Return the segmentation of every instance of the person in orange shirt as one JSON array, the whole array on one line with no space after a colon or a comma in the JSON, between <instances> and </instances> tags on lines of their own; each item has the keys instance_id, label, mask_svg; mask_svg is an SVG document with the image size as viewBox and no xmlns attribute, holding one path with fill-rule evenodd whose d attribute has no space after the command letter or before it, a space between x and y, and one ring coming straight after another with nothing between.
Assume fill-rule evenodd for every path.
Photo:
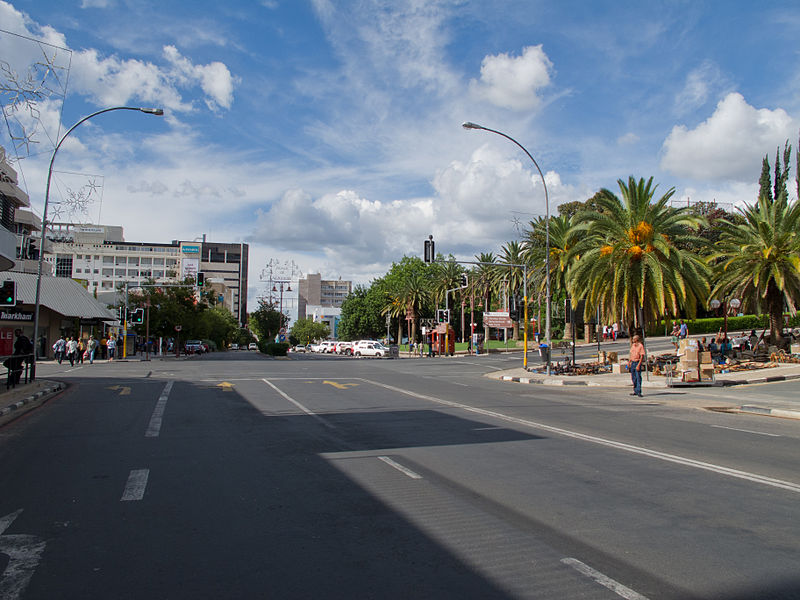
<instances>
[{"instance_id":1,"label":"person in orange shirt","mask_svg":"<svg viewBox=\"0 0 800 600\"><path fill-rule=\"evenodd\" d=\"M631 344L629 360L629 368L631 373L631 377L633 385L633 392L631 395L642 397L641 387L642 381L642 377L641 372L644 367L645 361L645 349L639 335L634 335Z\"/></svg>"}]
</instances>

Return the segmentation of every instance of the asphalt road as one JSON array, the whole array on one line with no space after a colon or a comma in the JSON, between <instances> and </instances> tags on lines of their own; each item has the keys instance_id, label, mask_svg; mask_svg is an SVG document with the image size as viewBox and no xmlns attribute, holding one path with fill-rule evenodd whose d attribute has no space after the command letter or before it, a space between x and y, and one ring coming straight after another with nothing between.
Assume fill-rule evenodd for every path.
<instances>
[{"instance_id":1,"label":"asphalt road","mask_svg":"<svg viewBox=\"0 0 800 600\"><path fill-rule=\"evenodd\" d=\"M534 387L488 380L483 373L518 365L522 355L411 360L352 359L314 355L277 361L246 351L190 359L69 366L41 365L40 375L69 382L68 391L0 430L0 598L608 598L800 598L800 424L794 421L710 412L672 405L668 391L639 400L617 390ZM797 392L799 385L759 386L758 394ZM731 391L701 390L704 395Z\"/></svg>"}]
</instances>

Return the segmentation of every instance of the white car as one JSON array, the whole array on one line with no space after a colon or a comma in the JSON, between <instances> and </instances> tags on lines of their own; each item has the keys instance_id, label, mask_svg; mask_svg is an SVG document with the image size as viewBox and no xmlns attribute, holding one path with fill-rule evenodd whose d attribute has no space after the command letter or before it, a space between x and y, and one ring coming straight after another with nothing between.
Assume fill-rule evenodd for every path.
<instances>
[{"instance_id":1,"label":"white car","mask_svg":"<svg viewBox=\"0 0 800 600\"><path fill-rule=\"evenodd\" d=\"M231 343L230 346L230 350L238 350L239 348L238 344L236 343Z\"/></svg>"},{"instance_id":2,"label":"white car","mask_svg":"<svg viewBox=\"0 0 800 600\"><path fill-rule=\"evenodd\" d=\"M354 356L365 356L382 357L389 356L389 348L379 342L369 341L371 342L364 341L360 341L354 349Z\"/></svg>"},{"instance_id":3,"label":"white car","mask_svg":"<svg viewBox=\"0 0 800 600\"><path fill-rule=\"evenodd\" d=\"M318 343L312 343L307 346L309 352L313 353L317 353L322 352L322 345Z\"/></svg>"},{"instance_id":4,"label":"white car","mask_svg":"<svg viewBox=\"0 0 800 600\"><path fill-rule=\"evenodd\" d=\"M337 354L340 354L349 356L353 355L354 346L354 342L343 341L339 341L336 346L336 350Z\"/></svg>"},{"instance_id":5,"label":"white car","mask_svg":"<svg viewBox=\"0 0 800 600\"><path fill-rule=\"evenodd\" d=\"M258 350L258 346L255 342L251 342L248 346L248 350L252 351L254 350Z\"/></svg>"},{"instance_id":6,"label":"white car","mask_svg":"<svg viewBox=\"0 0 800 600\"><path fill-rule=\"evenodd\" d=\"M334 353L336 346L336 341L327 340L322 342L321 341L319 352L324 353Z\"/></svg>"}]
</instances>

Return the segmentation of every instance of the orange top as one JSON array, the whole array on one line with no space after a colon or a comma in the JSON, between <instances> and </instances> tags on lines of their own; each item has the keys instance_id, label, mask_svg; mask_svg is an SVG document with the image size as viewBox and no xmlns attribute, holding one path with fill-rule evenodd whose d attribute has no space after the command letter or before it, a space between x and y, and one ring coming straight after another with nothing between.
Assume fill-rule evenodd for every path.
<instances>
[{"instance_id":1,"label":"orange top","mask_svg":"<svg viewBox=\"0 0 800 600\"><path fill-rule=\"evenodd\" d=\"M635 342L631 345L630 354L630 361L640 361L644 359L645 355L645 348L641 342Z\"/></svg>"}]
</instances>

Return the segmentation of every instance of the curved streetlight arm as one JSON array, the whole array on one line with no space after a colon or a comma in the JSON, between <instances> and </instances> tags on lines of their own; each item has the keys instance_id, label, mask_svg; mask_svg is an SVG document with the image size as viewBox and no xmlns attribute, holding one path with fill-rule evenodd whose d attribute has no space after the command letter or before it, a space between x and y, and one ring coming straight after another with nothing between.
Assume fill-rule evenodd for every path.
<instances>
[{"instance_id":1,"label":"curved streetlight arm","mask_svg":"<svg viewBox=\"0 0 800 600\"><path fill-rule=\"evenodd\" d=\"M523 145L505 133L470 122L463 122L462 127L466 129L473 129L482 130L494 133L503 137L509 140L519 147L530 159L535 166L540 176L544 189L546 205L546 219L545 223L546 241L546 330L546 340L548 349L547 354L547 374L550 375L550 356L552 351L551 334L551 311L550 262L549 209L549 198L545 178L542 171L534 158ZM527 322L525 326L527 332Z\"/></svg>"},{"instance_id":2,"label":"curved streetlight arm","mask_svg":"<svg viewBox=\"0 0 800 600\"><path fill-rule=\"evenodd\" d=\"M41 288L42 272L47 221L47 214L49 203L49 196L54 162L59 149L70 133L87 120L104 113L119 110L132 110L163 117L164 111L160 108L147 108L139 107L119 106L99 110L84 117L78 121L65 132L56 145L53 151L49 165L42 217L41 240L39 252L35 298L33 341L34 349L32 363L32 376L35 377L35 369L38 343L38 333L40 310Z\"/></svg>"}]
</instances>

